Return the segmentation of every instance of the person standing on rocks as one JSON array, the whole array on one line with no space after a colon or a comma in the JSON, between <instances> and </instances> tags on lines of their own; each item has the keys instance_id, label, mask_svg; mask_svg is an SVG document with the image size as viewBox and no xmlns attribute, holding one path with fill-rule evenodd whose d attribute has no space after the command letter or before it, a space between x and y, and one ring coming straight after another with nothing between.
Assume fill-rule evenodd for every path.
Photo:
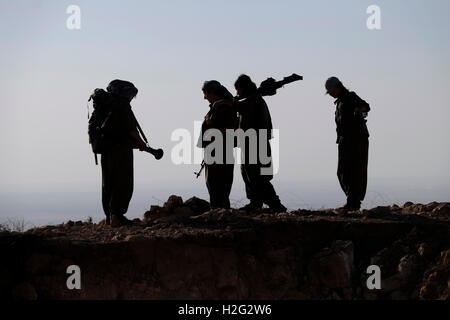
<instances>
[{"instance_id":1,"label":"person standing on rocks","mask_svg":"<svg viewBox=\"0 0 450 320\"><path fill-rule=\"evenodd\" d=\"M337 174L341 187L347 198L347 203L340 209L349 210L359 210L365 197L367 185L368 154L369 142L369 133L366 124L366 120L367 114L370 110L369 104L363 100L354 92L349 91L337 77L331 77L325 82L326 93L335 98L336 111L335 112L335 121L337 126L338 162L338 167Z\"/></svg>"},{"instance_id":2,"label":"person standing on rocks","mask_svg":"<svg viewBox=\"0 0 450 320\"><path fill-rule=\"evenodd\" d=\"M114 227L132 223L125 217L133 192L133 148L150 152L150 147L141 138L137 129L137 121L131 109L130 101L137 95L138 90L131 82L120 80L114 80L108 85L107 90L96 89L91 97L94 102L94 110L89 123L90 144L101 144L101 158L102 180L102 206L106 216L105 223Z\"/></svg>"},{"instance_id":3,"label":"person standing on rocks","mask_svg":"<svg viewBox=\"0 0 450 320\"><path fill-rule=\"evenodd\" d=\"M207 188L210 196L210 209L221 208L230 209L230 204L229 196L231 191L233 181L234 161L233 153L234 141L227 143L227 136L226 131L235 129L237 118L236 112L229 108L228 104L232 102L233 97L229 91L216 80L210 80L205 82L202 88L204 99L210 103L210 109L205 116L197 146L201 148L205 149L204 161L205 165L205 176ZM221 143L217 144L219 148L213 148L209 154L208 147L215 141L215 137L209 137L210 133L214 131L221 136Z\"/></svg>"},{"instance_id":4,"label":"person standing on rocks","mask_svg":"<svg viewBox=\"0 0 450 320\"><path fill-rule=\"evenodd\" d=\"M272 137L272 121L268 107L262 96L258 91L256 85L249 76L243 74L239 76L235 83L235 88L237 92L237 97L233 104L234 108L239 114L239 127L244 133L253 130L256 134L256 142L249 139L247 144L245 138L240 140L241 148L244 147L245 158L243 164L241 164L241 173L245 184L246 194L251 203L239 209L249 212L262 208L263 204L267 204L273 213L282 212L286 212L287 208L281 204L280 200L271 182L273 178L273 173L270 140ZM261 162L260 153L261 139L265 140L267 163ZM261 135L263 129L266 134ZM257 155L251 155L254 151ZM265 172L262 172L263 168Z\"/></svg>"}]
</instances>

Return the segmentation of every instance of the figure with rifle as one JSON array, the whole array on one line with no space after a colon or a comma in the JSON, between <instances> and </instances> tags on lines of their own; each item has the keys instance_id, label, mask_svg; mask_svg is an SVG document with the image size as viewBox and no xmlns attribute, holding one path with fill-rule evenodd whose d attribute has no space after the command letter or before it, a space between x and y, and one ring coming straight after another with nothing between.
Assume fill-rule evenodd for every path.
<instances>
[{"instance_id":1,"label":"figure with rifle","mask_svg":"<svg viewBox=\"0 0 450 320\"><path fill-rule=\"evenodd\" d=\"M267 204L273 213L286 212L287 208L282 204L271 182L273 178L272 161L270 143L273 128L271 116L267 105L262 96L275 95L278 89L284 85L295 81L304 79L300 75L294 74L280 81L270 78L262 82L259 89L249 76L244 74L239 76L235 83L235 87L237 94L232 105L239 115L239 121L238 125L239 129L245 132L249 130L255 130L257 139L253 141L245 139L246 135L245 133L239 143L245 159L241 165L241 173L245 183L246 195L251 202L240 209L249 212L262 208L263 204ZM260 155L262 145L265 145L265 157L268 161L263 162ZM256 162L251 160L256 158Z\"/></svg>"},{"instance_id":2,"label":"figure with rifle","mask_svg":"<svg viewBox=\"0 0 450 320\"><path fill-rule=\"evenodd\" d=\"M197 146L204 149L204 158L201 169L196 175L198 177L204 167L206 183L210 198L210 203L211 209L218 208L230 208L230 202L229 197L233 181L234 161L233 153L234 141L230 143L226 140L228 139L227 130L234 130L237 119L237 113L227 105L232 102L234 96L222 85L218 81L212 80L205 82L202 88L204 97L209 103L210 108L204 119L202 126L201 134L198 140Z\"/></svg>"}]
</instances>

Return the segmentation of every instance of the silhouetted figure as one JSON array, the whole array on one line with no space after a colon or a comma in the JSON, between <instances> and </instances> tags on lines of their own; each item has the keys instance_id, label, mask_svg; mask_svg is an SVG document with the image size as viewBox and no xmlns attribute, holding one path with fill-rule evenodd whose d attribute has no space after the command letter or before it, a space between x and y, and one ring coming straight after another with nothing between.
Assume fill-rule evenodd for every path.
<instances>
[{"instance_id":1,"label":"silhouetted figure","mask_svg":"<svg viewBox=\"0 0 450 320\"><path fill-rule=\"evenodd\" d=\"M361 201L363 201L366 193L367 183L368 154L369 142L369 133L366 124L366 120L367 114L370 110L369 104L358 96L355 92L351 92L345 88L339 79L335 77L331 77L326 82L325 86L328 94L336 99L335 103L336 107L335 118L337 129L338 159L338 166L337 175L342 189L347 197L347 204L341 209L350 210L358 210L361 206Z\"/></svg>"},{"instance_id":2,"label":"silhouetted figure","mask_svg":"<svg viewBox=\"0 0 450 320\"><path fill-rule=\"evenodd\" d=\"M205 151L205 175L206 183L210 197L210 203L211 209L218 208L230 208L230 202L229 197L233 181L234 160L233 153L234 141L227 145L226 136L226 130L230 129L234 130L237 119L236 112L228 105L232 103L233 97L229 91L217 81L213 80L204 82L202 89L205 98L210 104L210 110L206 115L203 122L201 135L198 142L198 147L205 148L216 140L213 137L209 142L205 135L208 129L215 129L219 130L222 137L223 146L222 155L216 154L215 149L211 153L210 158ZM227 154L228 156L228 164L227 161Z\"/></svg>"},{"instance_id":3,"label":"silhouetted figure","mask_svg":"<svg viewBox=\"0 0 450 320\"><path fill-rule=\"evenodd\" d=\"M130 101L138 94L138 89L130 82L119 80L114 80L108 85L107 92L101 89L96 89L91 97L94 101L94 111L89 123L89 131L90 141L93 146L94 152L101 154L102 179L102 203L104 212L106 216L106 224L117 226L129 224L130 220L125 217L133 192L133 148L150 152L150 148L141 138L137 130L137 121L131 109Z\"/></svg>"},{"instance_id":4,"label":"silhouetted figure","mask_svg":"<svg viewBox=\"0 0 450 320\"><path fill-rule=\"evenodd\" d=\"M271 181L273 178L273 174L262 174L261 169L263 168L272 172L272 164L270 143L269 142L272 137L272 122L269 110L265 101L259 92L255 83L254 84L248 75L240 75L235 83L235 88L237 92L237 97L233 105L239 114L239 129L245 130L254 129L257 134L256 146L250 144L250 140L245 141L240 141L241 146L245 145L245 160L241 167L241 172L245 185L247 198L251 201L249 204L241 208L242 210L251 211L261 208L265 202L273 212L284 212L288 209L282 205L278 196L275 191ZM267 153L265 156L269 158L269 163L262 163L260 156L260 147L262 138L267 147ZM257 152L256 159L256 163L252 163L250 152ZM267 135L261 135L260 129L266 130Z\"/></svg>"}]
</instances>

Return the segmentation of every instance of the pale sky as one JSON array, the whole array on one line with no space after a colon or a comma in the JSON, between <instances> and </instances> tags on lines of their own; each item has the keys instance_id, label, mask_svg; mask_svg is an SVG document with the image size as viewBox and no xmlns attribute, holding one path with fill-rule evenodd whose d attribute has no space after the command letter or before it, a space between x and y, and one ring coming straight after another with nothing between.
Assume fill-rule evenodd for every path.
<instances>
[{"instance_id":1,"label":"pale sky","mask_svg":"<svg viewBox=\"0 0 450 320\"><path fill-rule=\"evenodd\" d=\"M169 153L176 143L170 140L171 133L179 127L193 131L194 122L202 119L209 107L201 92L202 81L216 79L234 92L232 84L239 74L246 73L258 83L270 76L278 79L295 72L304 76L305 80L282 88L276 96L267 98L274 126L280 130L280 173L273 179L282 199L290 192L298 192L303 200L295 204L310 203L305 195L312 190L319 200L321 190L333 190L331 205L342 205L343 198L336 176L337 157L333 100L324 94L324 81L334 74L372 106L367 122L370 133L369 195L374 203L374 193L394 194L393 199L420 201L450 200L450 131L449 127L450 111L448 100L450 67L450 2L446 0L418 1L365 1L359 0L329 1L166 1L0 1L1 71L0 144L0 200L10 196L40 192L50 199L63 192L90 192L93 199L100 194L100 167L95 166L87 136L87 99L94 88L103 87L116 78L132 81L140 91L132 106L152 145L166 149L166 157L157 163L149 154L135 153L135 194L148 197L145 206L152 204L154 194L164 198L167 193L206 194L204 179L195 180L193 172L198 166L172 164ZM366 8L374 3L381 8L381 30L368 30ZM78 5L81 10L81 30L69 30L66 26L68 5ZM236 199L244 198L242 179L237 167L233 194ZM0 203L0 218L8 216L12 206ZM421 189L438 191L420 199ZM408 194L408 189L416 187L416 191Z\"/></svg>"}]
</instances>

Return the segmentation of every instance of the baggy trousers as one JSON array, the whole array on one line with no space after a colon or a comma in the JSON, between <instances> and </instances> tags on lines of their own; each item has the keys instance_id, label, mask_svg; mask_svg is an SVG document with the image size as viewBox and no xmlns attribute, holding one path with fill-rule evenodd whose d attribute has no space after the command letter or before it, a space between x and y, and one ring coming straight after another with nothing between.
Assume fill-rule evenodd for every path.
<instances>
[{"instance_id":1,"label":"baggy trousers","mask_svg":"<svg viewBox=\"0 0 450 320\"><path fill-rule=\"evenodd\" d=\"M133 149L127 145L117 145L101 155L102 176L102 203L104 212L106 216L110 216L114 215L121 216L126 213L133 194Z\"/></svg>"},{"instance_id":2,"label":"baggy trousers","mask_svg":"<svg viewBox=\"0 0 450 320\"><path fill-rule=\"evenodd\" d=\"M259 205L266 204L270 207L276 207L280 205L280 200L271 182L273 178L272 157L271 147L269 142L267 139L267 149L265 154L264 165L261 158L260 151L259 136L258 139L255 150L257 151L256 156L256 161L251 161L252 157L250 156L252 149L252 145L246 145L245 151L245 158L241 167L241 172L245 185L246 195L250 202Z\"/></svg>"},{"instance_id":3,"label":"baggy trousers","mask_svg":"<svg viewBox=\"0 0 450 320\"><path fill-rule=\"evenodd\" d=\"M338 148L338 166L337 175L342 189L346 195L348 204L359 204L365 197L367 185L368 154L369 144L369 140L365 137L361 137L345 140L346 136L343 142L339 143Z\"/></svg>"},{"instance_id":4,"label":"baggy trousers","mask_svg":"<svg viewBox=\"0 0 450 320\"><path fill-rule=\"evenodd\" d=\"M211 209L218 208L223 208L230 209L230 202L229 198L233 182L233 178L234 164L210 164L212 165L205 164L205 176L207 188L210 196L210 203Z\"/></svg>"},{"instance_id":5,"label":"baggy trousers","mask_svg":"<svg viewBox=\"0 0 450 320\"><path fill-rule=\"evenodd\" d=\"M279 205L280 201L278 196L271 182L273 175L261 175L261 168L265 167L260 164L241 164L241 173L245 184L246 194L251 203L261 204L265 203L270 207L275 207Z\"/></svg>"}]
</instances>

